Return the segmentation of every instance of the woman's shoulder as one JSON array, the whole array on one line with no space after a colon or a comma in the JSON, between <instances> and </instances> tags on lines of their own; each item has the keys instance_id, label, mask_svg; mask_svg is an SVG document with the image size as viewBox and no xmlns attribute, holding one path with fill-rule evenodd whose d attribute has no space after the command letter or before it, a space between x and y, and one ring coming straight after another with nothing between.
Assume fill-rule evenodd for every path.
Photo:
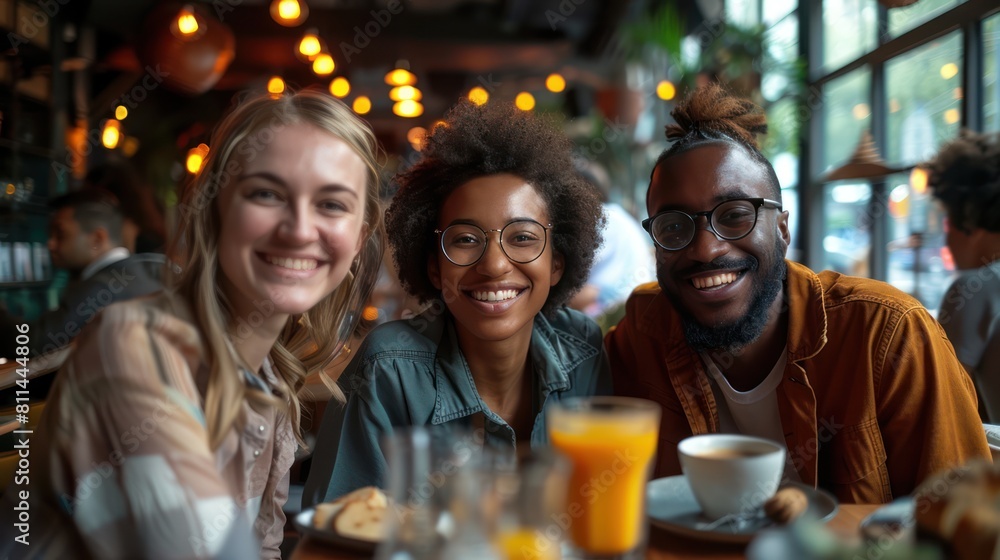
<instances>
[{"instance_id":1,"label":"woman's shoulder","mask_svg":"<svg viewBox=\"0 0 1000 560\"><path fill-rule=\"evenodd\" d=\"M150 371L161 371L161 378L164 369L190 368L201 359L202 352L199 332L170 295L163 293L113 304L105 308L79 335L67 360L74 367L68 368L78 382L108 378L124 381L133 377L148 379Z\"/></svg>"},{"instance_id":2,"label":"woman's shoulder","mask_svg":"<svg viewBox=\"0 0 1000 560\"><path fill-rule=\"evenodd\" d=\"M595 321L580 311L564 306L557 308L551 315L544 316L540 314L538 317L546 322L553 329L558 332L578 337L588 341L596 340L601 341L602 335L600 328Z\"/></svg>"},{"instance_id":3,"label":"woman's shoulder","mask_svg":"<svg viewBox=\"0 0 1000 560\"><path fill-rule=\"evenodd\" d=\"M444 319L441 315L425 312L412 318L389 321L378 326L368 334L362 347L362 353L369 356L399 353L436 353L444 327Z\"/></svg>"}]
</instances>

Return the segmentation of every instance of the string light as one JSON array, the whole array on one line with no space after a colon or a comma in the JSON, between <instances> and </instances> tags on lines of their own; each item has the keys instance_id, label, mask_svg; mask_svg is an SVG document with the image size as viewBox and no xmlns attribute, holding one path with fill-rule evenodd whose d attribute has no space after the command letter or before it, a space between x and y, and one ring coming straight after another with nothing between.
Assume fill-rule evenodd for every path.
<instances>
[{"instance_id":1,"label":"string light","mask_svg":"<svg viewBox=\"0 0 1000 560\"><path fill-rule=\"evenodd\" d=\"M128 115L128 109L123 105L118 105L115 110L115 118L120 121L125 119Z\"/></svg>"},{"instance_id":2,"label":"string light","mask_svg":"<svg viewBox=\"0 0 1000 560\"><path fill-rule=\"evenodd\" d=\"M563 76L557 73L551 73L546 79L545 85L548 90L555 93L563 92L566 86L566 82Z\"/></svg>"},{"instance_id":3,"label":"string light","mask_svg":"<svg viewBox=\"0 0 1000 560\"><path fill-rule=\"evenodd\" d=\"M280 96L284 91L286 86L284 81L281 77L277 76L273 76L268 80L266 88L269 93L273 96Z\"/></svg>"},{"instance_id":4,"label":"string light","mask_svg":"<svg viewBox=\"0 0 1000 560\"><path fill-rule=\"evenodd\" d=\"M372 105L370 99L366 96L357 96L352 105L353 110L359 115L363 115L369 113L371 109Z\"/></svg>"},{"instance_id":5,"label":"string light","mask_svg":"<svg viewBox=\"0 0 1000 560\"><path fill-rule=\"evenodd\" d=\"M524 111L528 111L532 110L535 106L535 99L533 95L527 92L520 92L515 99L515 104L517 108Z\"/></svg>"},{"instance_id":6,"label":"string light","mask_svg":"<svg viewBox=\"0 0 1000 560\"><path fill-rule=\"evenodd\" d=\"M204 161L207 157L210 150L206 144L202 143L188 151L185 164L187 171L192 174L197 174L202 168Z\"/></svg>"},{"instance_id":7,"label":"string light","mask_svg":"<svg viewBox=\"0 0 1000 560\"><path fill-rule=\"evenodd\" d=\"M171 24L171 30L174 35L184 40L190 40L199 36L204 32L204 28L200 25L199 20L192 5L186 3L179 11L177 16Z\"/></svg>"},{"instance_id":8,"label":"string light","mask_svg":"<svg viewBox=\"0 0 1000 560\"><path fill-rule=\"evenodd\" d=\"M302 24L308 16L308 6L303 2L299 0L273 0L270 6L270 14L275 21L281 25L288 27L294 27Z\"/></svg>"},{"instance_id":9,"label":"string light","mask_svg":"<svg viewBox=\"0 0 1000 560\"><path fill-rule=\"evenodd\" d=\"M676 88L674 84L667 80L662 80L657 84L656 91L658 97L663 100L668 101L673 99L676 95Z\"/></svg>"},{"instance_id":10,"label":"string light","mask_svg":"<svg viewBox=\"0 0 1000 560\"><path fill-rule=\"evenodd\" d=\"M485 89L479 86L476 86L469 91L468 97L473 104L478 105L483 105L488 102L489 95Z\"/></svg>"},{"instance_id":11,"label":"string light","mask_svg":"<svg viewBox=\"0 0 1000 560\"><path fill-rule=\"evenodd\" d=\"M385 83L392 86L403 86L408 85L413 86L416 82L416 76L406 69L400 68L396 68L385 75Z\"/></svg>"},{"instance_id":12,"label":"string light","mask_svg":"<svg viewBox=\"0 0 1000 560\"><path fill-rule=\"evenodd\" d=\"M411 118L420 116L423 112L423 108L422 104L414 100L403 100L394 104L393 109L393 113L400 117Z\"/></svg>"},{"instance_id":13,"label":"string light","mask_svg":"<svg viewBox=\"0 0 1000 560\"><path fill-rule=\"evenodd\" d=\"M322 45L318 36L318 32L314 29L311 29L305 32L298 45L297 52L303 57L311 61L322 51Z\"/></svg>"},{"instance_id":14,"label":"string light","mask_svg":"<svg viewBox=\"0 0 1000 560\"><path fill-rule=\"evenodd\" d=\"M102 133L102 143L106 149L112 150L116 148L121 138L120 122L115 119L108 119L105 123Z\"/></svg>"},{"instance_id":15,"label":"string light","mask_svg":"<svg viewBox=\"0 0 1000 560\"><path fill-rule=\"evenodd\" d=\"M312 69L314 73L320 76L326 76L330 74L334 71L336 66L334 60L330 54L322 52L313 59Z\"/></svg>"},{"instance_id":16,"label":"string light","mask_svg":"<svg viewBox=\"0 0 1000 560\"><path fill-rule=\"evenodd\" d=\"M331 83L329 88L332 95L338 98L344 98L349 94L351 87L349 81L343 77L336 77Z\"/></svg>"},{"instance_id":17,"label":"string light","mask_svg":"<svg viewBox=\"0 0 1000 560\"><path fill-rule=\"evenodd\" d=\"M390 90L389 96L391 100L396 101L412 100L419 101L422 99L422 92L413 86L405 85L403 86L398 86Z\"/></svg>"}]
</instances>

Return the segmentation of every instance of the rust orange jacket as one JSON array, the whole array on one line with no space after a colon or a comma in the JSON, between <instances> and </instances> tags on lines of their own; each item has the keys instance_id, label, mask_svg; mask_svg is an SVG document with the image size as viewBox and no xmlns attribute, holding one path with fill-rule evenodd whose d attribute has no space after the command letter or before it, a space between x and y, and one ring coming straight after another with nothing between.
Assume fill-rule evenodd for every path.
<instances>
[{"instance_id":1,"label":"rust orange jacket","mask_svg":"<svg viewBox=\"0 0 1000 560\"><path fill-rule=\"evenodd\" d=\"M932 473L990 455L977 409L974 387L939 324L917 300L884 283L827 271L817 274L800 264L789 262L785 291L788 318L787 363L776 394L789 457L803 482L829 490L845 503L883 503L907 494ZM605 338L616 394L651 399L660 403L663 410L654 477L681 474L676 446L686 436L720 431L718 409L702 359L685 341L679 316L656 283L639 286L628 299L626 316ZM712 356L724 372L726 356Z\"/></svg>"}]
</instances>

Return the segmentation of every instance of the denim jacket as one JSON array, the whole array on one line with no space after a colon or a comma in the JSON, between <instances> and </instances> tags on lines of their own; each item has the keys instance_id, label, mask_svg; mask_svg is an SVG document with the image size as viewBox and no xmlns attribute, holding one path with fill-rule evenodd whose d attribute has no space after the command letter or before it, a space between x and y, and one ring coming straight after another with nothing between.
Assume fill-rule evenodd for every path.
<instances>
[{"instance_id":1,"label":"denim jacket","mask_svg":"<svg viewBox=\"0 0 1000 560\"><path fill-rule=\"evenodd\" d=\"M977 410L974 387L940 326L917 300L884 283L825 271L817 274L800 264L789 262L785 291L788 318L787 361L777 392L779 413L790 460L804 483L829 489L843 503L883 503L912 492L924 479L938 471L990 456ZM655 477L681 474L676 444L687 436L720 431L718 409L704 365L698 354L685 341L678 313L654 283L638 287L628 301L625 319L605 338L617 394L654 399L663 407Z\"/></svg>"},{"instance_id":2,"label":"denim jacket","mask_svg":"<svg viewBox=\"0 0 1000 560\"><path fill-rule=\"evenodd\" d=\"M304 506L333 499L362 486L371 485L384 487L387 480L387 464L380 443L395 427L421 425L471 426L475 414L480 413L484 416L486 444L515 447L514 430L482 401L459 344L452 319L448 313L433 308L410 320L394 321L380 326L369 334L339 380L348 400L342 404L331 401L324 414L303 499ZM529 353L535 380L533 399L536 415L530 441L531 448L547 446L548 440L543 408L549 402L573 396L611 394L610 376L599 327L583 314L567 308L560 308L551 319L539 314L534 321Z\"/></svg>"}]
</instances>

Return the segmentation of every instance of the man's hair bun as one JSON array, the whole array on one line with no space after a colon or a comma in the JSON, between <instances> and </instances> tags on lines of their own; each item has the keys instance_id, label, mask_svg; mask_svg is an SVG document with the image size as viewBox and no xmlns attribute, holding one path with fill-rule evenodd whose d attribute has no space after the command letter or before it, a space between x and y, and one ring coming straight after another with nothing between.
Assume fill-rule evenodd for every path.
<instances>
[{"instance_id":1,"label":"man's hair bun","mask_svg":"<svg viewBox=\"0 0 1000 560\"><path fill-rule=\"evenodd\" d=\"M690 134L701 132L715 132L745 143L755 149L759 149L756 136L767 132L766 116L760 108L750 100L734 96L717 83L711 83L697 89L688 95L685 99L670 112L677 124L666 125L666 136L668 140L678 140Z\"/></svg>"}]
</instances>

